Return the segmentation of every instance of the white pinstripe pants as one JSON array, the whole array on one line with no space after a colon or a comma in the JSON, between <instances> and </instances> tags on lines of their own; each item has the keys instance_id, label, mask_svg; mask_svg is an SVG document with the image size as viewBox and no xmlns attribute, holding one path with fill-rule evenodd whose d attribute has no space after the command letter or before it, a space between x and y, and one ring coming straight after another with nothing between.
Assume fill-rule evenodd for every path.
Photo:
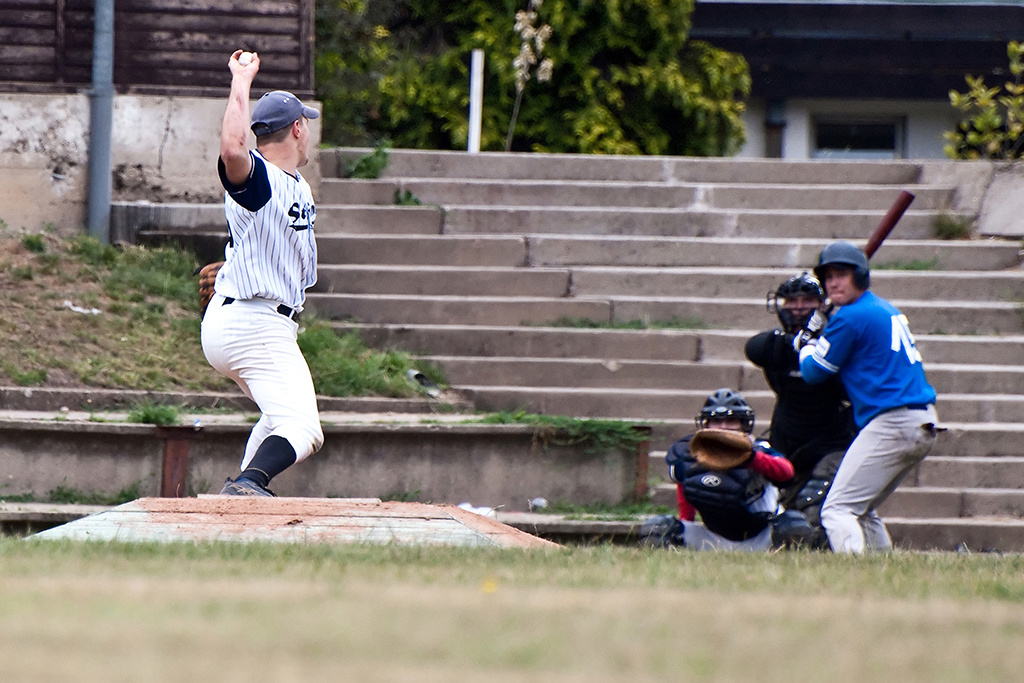
<instances>
[{"instance_id":1,"label":"white pinstripe pants","mask_svg":"<svg viewBox=\"0 0 1024 683\"><path fill-rule=\"evenodd\" d=\"M273 434L287 439L296 452L298 463L322 447L323 439L314 387L308 367L296 343L298 324L275 310L278 303L263 299L236 300L229 305L223 305L224 297L215 294L210 303L202 323L201 335L204 354L214 369L233 380L258 406L262 414L250 434L240 468L244 470L265 438Z\"/></svg>"}]
</instances>

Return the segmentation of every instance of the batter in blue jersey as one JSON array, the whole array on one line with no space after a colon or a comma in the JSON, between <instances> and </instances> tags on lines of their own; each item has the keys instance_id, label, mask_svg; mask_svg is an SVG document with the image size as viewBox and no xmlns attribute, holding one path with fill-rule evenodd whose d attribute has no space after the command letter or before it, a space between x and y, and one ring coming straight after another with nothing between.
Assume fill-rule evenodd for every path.
<instances>
[{"instance_id":1,"label":"batter in blue jersey","mask_svg":"<svg viewBox=\"0 0 1024 683\"><path fill-rule=\"evenodd\" d=\"M870 280L867 257L854 244L840 241L824 247L815 270L833 304L840 307L817 338L800 349L800 369L805 381L816 384L838 374L852 403L855 421L860 431L846 453L821 511L821 519L833 551L854 553L891 549L891 539L876 509L898 485L906 473L922 460L932 448L936 432L935 392L926 379L921 356L915 345L906 317L887 301L868 291Z\"/></svg>"}]
</instances>

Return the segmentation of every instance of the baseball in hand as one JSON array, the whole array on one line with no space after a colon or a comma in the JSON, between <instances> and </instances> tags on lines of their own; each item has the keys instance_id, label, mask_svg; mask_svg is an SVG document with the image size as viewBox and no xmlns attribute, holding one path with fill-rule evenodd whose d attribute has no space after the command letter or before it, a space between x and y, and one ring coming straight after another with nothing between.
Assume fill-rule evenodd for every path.
<instances>
[{"instance_id":1,"label":"baseball in hand","mask_svg":"<svg viewBox=\"0 0 1024 683\"><path fill-rule=\"evenodd\" d=\"M253 53L249 52L243 52L238 56L238 61L240 65L245 66L252 62L253 57Z\"/></svg>"}]
</instances>

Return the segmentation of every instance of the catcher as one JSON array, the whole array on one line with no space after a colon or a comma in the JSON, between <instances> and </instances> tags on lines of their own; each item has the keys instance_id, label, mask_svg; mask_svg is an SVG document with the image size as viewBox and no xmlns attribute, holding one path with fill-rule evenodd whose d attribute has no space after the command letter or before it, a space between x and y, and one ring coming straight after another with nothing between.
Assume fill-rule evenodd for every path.
<instances>
[{"instance_id":1,"label":"catcher","mask_svg":"<svg viewBox=\"0 0 1024 683\"><path fill-rule=\"evenodd\" d=\"M754 411L740 394L728 388L721 388L710 395L695 419L697 431L673 444L665 457L676 485L680 517L660 516L649 519L642 525L639 533L641 544L661 547L682 546L696 550L727 550L760 551L773 548L772 527L780 512L778 486L791 480L794 475L793 465L764 441L758 441L752 435L755 419ZM695 522L696 513L700 513L702 523Z\"/></svg>"}]
</instances>

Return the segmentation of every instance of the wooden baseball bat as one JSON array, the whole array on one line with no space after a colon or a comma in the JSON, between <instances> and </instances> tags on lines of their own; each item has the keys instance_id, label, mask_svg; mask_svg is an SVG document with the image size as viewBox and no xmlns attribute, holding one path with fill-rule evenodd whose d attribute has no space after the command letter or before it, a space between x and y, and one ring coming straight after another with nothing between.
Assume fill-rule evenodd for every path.
<instances>
[{"instance_id":1,"label":"wooden baseball bat","mask_svg":"<svg viewBox=\"0 0 1024 683\"><path fill-rule=\"evenodd\" d=\"M868 241L863 250L869 260L888 236L916 196L904 189L889 209Z\"/></svg>"}]
</instances>

